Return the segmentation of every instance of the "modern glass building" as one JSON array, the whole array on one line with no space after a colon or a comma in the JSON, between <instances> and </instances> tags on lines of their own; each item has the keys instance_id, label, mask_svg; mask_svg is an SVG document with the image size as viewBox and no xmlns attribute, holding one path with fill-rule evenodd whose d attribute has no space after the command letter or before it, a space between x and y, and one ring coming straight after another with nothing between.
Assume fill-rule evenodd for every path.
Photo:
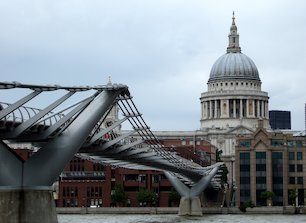
<instances>
[{"instance_id":1,"label":"modern glass building","mask_svg":"<svg viewBox=\"0 0 306 223\"><path fill-rule=\"evenodd\" d=\"M270 111L269 112L269 120L271 128L275 130L278 129L291 129L291 112L289 111L282 111L276 110L272 110Z\"/></svg>"}]
</instances>

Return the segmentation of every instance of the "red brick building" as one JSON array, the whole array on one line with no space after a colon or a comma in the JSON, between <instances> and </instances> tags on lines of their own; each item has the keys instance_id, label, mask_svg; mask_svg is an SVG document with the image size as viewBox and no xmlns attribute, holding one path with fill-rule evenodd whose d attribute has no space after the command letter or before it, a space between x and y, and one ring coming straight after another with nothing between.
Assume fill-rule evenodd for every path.
<instances>
[{"instance_id":1,"label":"red brick building","mask_svg":"<svg viewBox=\"0 0 306 223\"><path fill-rule=\"evenodd\" d=\"M128 205L134 207L141 206L136 198L141 188L155 192L158 196L159 201L158 206L163 207L167 207L171 205L169 202L169 193L172 187L171 183L167 180L163 173L159 171L149 170L134 170L122 168L116 168L107 166L87 160L82 160L76 156L65 168L59 179L59 188L57 205L60 207L67 207L98 206L107 207L115 205L111 203L111 195L116 184L121 184L128 195ZM160 141L166 148L189 160L191 160L203 166L210 165L215 162L215 153L210 143L204 140L197 141L192 145L188 139L183 140L177 139L164 139Z\"/></svg>"}]
</instances>

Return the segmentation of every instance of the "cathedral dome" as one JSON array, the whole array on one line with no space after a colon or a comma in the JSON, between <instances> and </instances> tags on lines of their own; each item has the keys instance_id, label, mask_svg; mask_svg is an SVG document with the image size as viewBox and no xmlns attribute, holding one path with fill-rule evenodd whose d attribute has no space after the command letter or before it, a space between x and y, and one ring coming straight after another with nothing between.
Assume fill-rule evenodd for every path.
<instances>
[{"instance_id":1,"label":"cathedral dome","mask_svg":"<svg viewBox=\"0 0 306 223\"><path fill-rule=\"evenodd\" d=\"M214 64L211 70L210 75L209 82L211 81L225 79L241 79L256 80L260 81L260 80L257 68L255 64L249 57L242 53L238 52L228 52L220 57Z\"/></svg>"},{"instance_id":2,"label":"cathedral dome","mask_svg":"<svg viewBox=\"0 0 306 223\"><path fill-rule=\"evenodd\" d=\"M241 52L241 48L239 44L239 35L237 31L237 27L235 23L235 18L233 13L232 23L228 37L229 41L227 49L227 53L221 56L214 64L211 70L210 75L208 82L219 80L237 79L250 80L260 81L260 80L257 68L254 62L247 56Z\"/></svg>"}]
</instances>

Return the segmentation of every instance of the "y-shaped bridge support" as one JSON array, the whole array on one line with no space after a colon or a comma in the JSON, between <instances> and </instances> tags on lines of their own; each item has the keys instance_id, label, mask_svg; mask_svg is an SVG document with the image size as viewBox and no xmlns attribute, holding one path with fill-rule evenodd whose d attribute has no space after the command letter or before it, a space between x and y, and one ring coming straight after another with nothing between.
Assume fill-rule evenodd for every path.
<instances>
[{"instance_id":1,"label":"y-shaped bridge support","mask_svg":"<svg viewBox=\"0 0 306 223\"><path fill-rule=\"evenodd\" d=\"M197 183L190 188L180 181L176 176L169 172L164 172L166 176L172 184L172 185L178 192L181 196L181 198L179 208L179 215L187 216L185 215L194 216L202 216L202 212L201 203L199 196L207 187L209 184L212 178L217 174L219 168L218 166L211 170L211 172L207 175L203 176Z\"/></svg>"},{"instance_id":2,"label":"y-shaped bridge support","mask_svg":"<svg viewBox=\"0 0 306 223\"><path fill-rule=\"evenodd\" d=\"M36 153L25 162L20 159L3 141L0 141L0 210L1 222L12 222L37 223L35 222L53 223L57 222L57 217L52 193L51 186L69 161L80 148L95 126L111 106L118 96L124 89L120 88L102 91L86 106L60 135L50 140Z\"/></svg>"}]
</instances>

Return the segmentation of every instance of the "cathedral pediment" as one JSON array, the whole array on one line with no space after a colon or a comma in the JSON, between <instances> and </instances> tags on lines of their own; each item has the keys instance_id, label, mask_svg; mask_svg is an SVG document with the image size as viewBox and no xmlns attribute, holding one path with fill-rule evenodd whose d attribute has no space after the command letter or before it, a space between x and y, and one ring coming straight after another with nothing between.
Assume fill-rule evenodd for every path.
<instances>
[{"instance_id":1,"label":"cathedral pediment","mask_svg":"<svg viewBox=\"0 0 306 223\"><path fill-rule=\"evenodd\" d=\"M226 133L231 134L237 134L235 135L239 134L243 135L248 134L252 134L254 131L251 129L242 125L240 125L238 126L233 128L226 132Z\"/></svg>"}]
</instances>

